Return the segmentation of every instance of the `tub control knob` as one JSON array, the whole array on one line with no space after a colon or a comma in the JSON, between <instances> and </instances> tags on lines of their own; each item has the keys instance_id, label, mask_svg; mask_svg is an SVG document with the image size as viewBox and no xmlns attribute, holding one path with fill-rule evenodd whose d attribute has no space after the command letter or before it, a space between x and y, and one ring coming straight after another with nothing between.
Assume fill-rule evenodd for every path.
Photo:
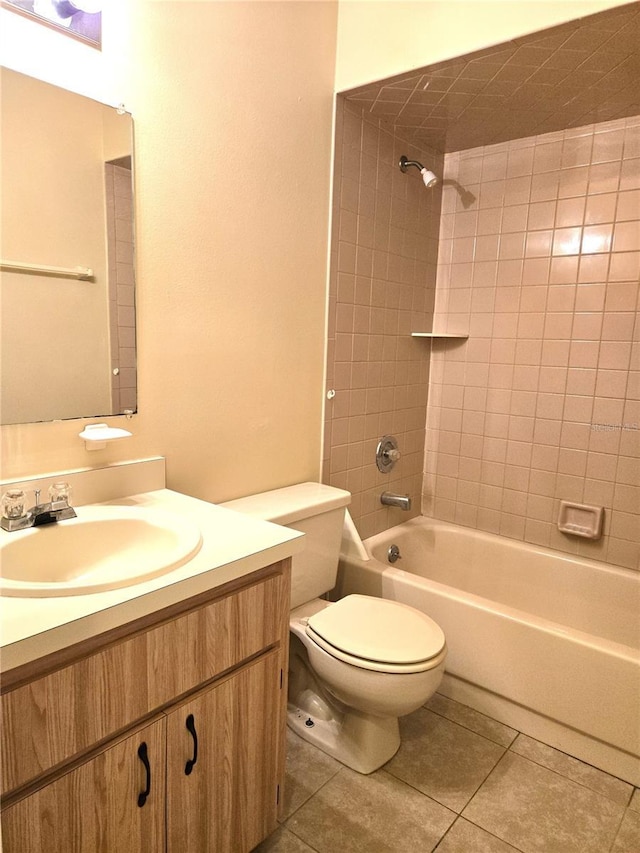
<instances>
[{"instance_id":1,"label":"tub control knob","mask_svg":"<svg viewBox=\"0 0 640 853\"><path fill-rule=\"evenodd\" d=\"M398 448L398 441L394 436L386 435L381 438L376 449L376 464L379 471L383 473L388 473L400 458L400 452Z\"/></svg>"}]
</instances>

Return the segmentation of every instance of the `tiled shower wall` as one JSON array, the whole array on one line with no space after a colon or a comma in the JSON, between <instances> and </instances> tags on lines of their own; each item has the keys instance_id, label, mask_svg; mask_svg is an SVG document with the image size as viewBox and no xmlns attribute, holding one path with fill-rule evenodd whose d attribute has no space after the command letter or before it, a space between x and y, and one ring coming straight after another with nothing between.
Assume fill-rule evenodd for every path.
<instances>
[{"instance_id":1,"label":"tiled shower wall","mask_svg":"<svg viewBox=\"0 0 640 853\"><path fill-rule=\"evenodd\" d=\"M445 183L441 220L435 321L443 328L469 330L469 341L433 343L423 491L423 514L628 567L640 568L640 324L638 317L640 265L640 118L632 118L468 150L445 156L445 176L475 194L476 201L465 209L453 185ZM605 535L596 543L566 536L556 529L560 498L605 507Z\"/></svg>"},{"instance_id":2,"label":"tiled shower wall","mask_svg":"<svg viewBox=\"0 0 640 853\"><path fill-rule=\"evenodd\" d=\"M403 175L398 166L401 154L417 159L441 175L443 156L412 147L379 126L376 120L363 120L360 111L338 100L331 271L330 276L327 389L336 393L326 402L324 481L352 492L351 512L364 538L420 512L420 503L429 366L429 344L410 336L411 331L431 330L434 302L441 189L427 191L416 168ZM383 474L376 469L375 454L379 439L386 434L396 435L402 456L391 473ZM413 496L412 513L381 506L380 495L385 490Z\"/></svg>"}]
</instances>

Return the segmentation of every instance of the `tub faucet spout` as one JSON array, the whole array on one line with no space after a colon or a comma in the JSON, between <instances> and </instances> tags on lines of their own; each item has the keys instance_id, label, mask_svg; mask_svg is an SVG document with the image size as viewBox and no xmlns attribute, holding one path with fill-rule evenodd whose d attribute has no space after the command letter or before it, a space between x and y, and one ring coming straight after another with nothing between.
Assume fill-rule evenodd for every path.
<instances>
[{"instance_id":1,"label":"tub faucet spout","mask_svg":"<svg viewBox=\"0 0 640 853\"><path fill-rule=\"evenodd\" d=\"M382 505L397 507L405 511L409 511L411 508L411 497L407 495L399 495L384 491L381 495L380 500Z\"/></svg>"}]
</instances>

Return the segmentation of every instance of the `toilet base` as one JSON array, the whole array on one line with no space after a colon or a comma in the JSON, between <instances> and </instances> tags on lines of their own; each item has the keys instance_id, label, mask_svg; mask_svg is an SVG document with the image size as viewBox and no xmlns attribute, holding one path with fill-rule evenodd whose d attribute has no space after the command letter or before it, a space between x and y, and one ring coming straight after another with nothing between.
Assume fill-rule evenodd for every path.
<instances>
[{"instance_id":1,"label":"toilet base","mask_svg":"<svg viewBox=\"0 0 640 853\"><path fill-rule=\"evenodd\" d=\"M362 774L369 774L378 769L395 755L400 745L398 718L392 717L376 717L356 711L341 712L328 704L324 698L307 689L300 698L304 708L289 702L287 720L291 729L304 739L343 764Z\"/></svg>"}]
</instances>

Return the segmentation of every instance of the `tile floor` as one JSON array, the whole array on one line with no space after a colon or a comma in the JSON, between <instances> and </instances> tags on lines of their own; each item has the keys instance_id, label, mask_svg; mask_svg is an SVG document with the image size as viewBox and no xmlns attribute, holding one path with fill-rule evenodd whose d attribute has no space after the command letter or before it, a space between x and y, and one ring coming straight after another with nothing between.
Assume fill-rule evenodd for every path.
<instances>
[{"instance_id":1,"label":"tile floor","mask_svg":"<svg viewBox=\"0 0 640 853\"><path fill-rule=\"evenodd\" d=\"M640 853L640 790L437 693L424 708L401 720L402 746L394 758L370 777L357 774L289 732L286 799L282 826L253 853L431 853Z\"/></svg>"}]
</instances>

